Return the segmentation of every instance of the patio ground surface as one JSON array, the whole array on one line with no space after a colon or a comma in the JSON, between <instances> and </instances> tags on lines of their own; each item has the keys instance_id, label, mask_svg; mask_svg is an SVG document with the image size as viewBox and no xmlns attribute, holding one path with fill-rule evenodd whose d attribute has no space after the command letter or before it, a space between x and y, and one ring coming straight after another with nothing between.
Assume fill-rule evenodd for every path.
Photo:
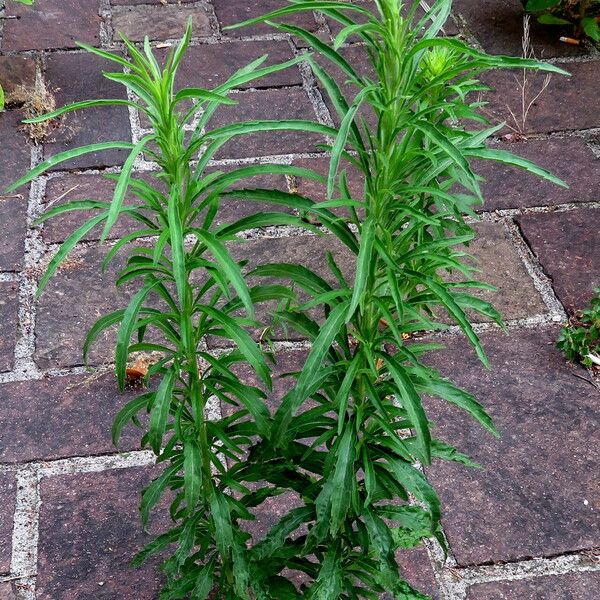
<instances>
[{"instance_id":1,"label":"patio ground surface","mask_svg":"<svg viewBox=\"0 0 600 600\"><path fill-rule=\"evenodd\" d=\"M452 552L445 562L435 546L409 552L402 561L407 579L437 600L594 600L600 588L600 499L599 464L600 393L585 370L568 364L554 346L560 323L591 299L593 287L600 285L600 51L587 45L576 47L558 43L558 32L533 26L533 42L539 56L552 59L573 74L571 78L554 77L531 111L527 139L496 142L551 169L570 184L570 190L558 189L509 169L485 167L487 205L483 207L475 253L481 262L484 278L500 288L494 299L508 321L508 336L485 322L478 325L493 368L485 373L460 337L447 336L448 350L431 356L436 365L476 395L488 407L503 436L495 441L458 413L434 403L430 408L441 432L486 468L472 471L457 465L436 465L426 474L439 490L445 509L442 523ZM39 178L18 196L0 196L0 599L86 600L155 599L161 581L154 564L132 572L127 561L145 541L137 516L138 491L152 475L152 456L139 448L135 430L125 437L125 454L116 454L109 437L110 420L123 401L105 364L111 360L109 339L93 356L96 373L82 368L81 347L85 331L104 311L123 304L125 293L112 291L111 273L100 275L98 231L79 245L39 302L33 298L44 264L74 224L66 220L35 228L32 221L51 203L88 197L110 198L110 187L100 171L117 170L125 157L115 152L82 157L75 165ZM73 115L37 146L18 128L23 91L44 83L60 104L90 97L120 97L122 90L101 77L102 61L76 49L75 40L113 49L118 30L139 41L146 33L158 44L179 37L190 14L195 24L193 45L181 71L180 83L211 88L238 66L266 53L279 62L303 50L293 40L260 27L227 33L223 26L281 5L279 0L211 0L162 3L155 0L36 0L33 10L9 1L1 28L0 79L13 105L0 115L0 184L2 188L44 157L91 141L140 138L145 123L124 108L99 109ZM222 113L221 119L291 116L329 121L332 117L309 69L304 65L261 81L260 87L239 92L237 113ZM457 0L446 34L461 36L493 53L520 53L522 25L519 0ZM231 144L219 158L222 166L266 159L322 167L323 161L309 136L297 135L260 136ZM310 236L271 237L259 232L240 252L250 257L302 260L319 268L326 244ZM491 114L499 116L520 105L513 73L489 75ZM292 371L305 354L303 341L281 344L280 370ZM336 26L319 15L306 14L298 21L328 39ZM307 182L279 179L265 183L319 195ZM245 206L233 203L219 216L223 221L236 216ZM361 49L353 46L344 51L360 57Z\"/></svg>"}]
</instances>

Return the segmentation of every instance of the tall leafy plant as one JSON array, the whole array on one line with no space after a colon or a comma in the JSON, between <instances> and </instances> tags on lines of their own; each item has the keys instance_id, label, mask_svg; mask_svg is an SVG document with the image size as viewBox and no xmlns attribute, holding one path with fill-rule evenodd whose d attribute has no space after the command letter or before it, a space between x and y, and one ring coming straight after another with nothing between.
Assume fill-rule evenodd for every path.
<instances>
[{"instance_id":1,"label":"tall leafy plant","mask_svg":"<svg viewBox=\"0 0 600 600\"><path fill-rule=\"evenodd\" d=\"M426 364L426 353L439 345L410 339L416 331L436 332L454 324L460 328L485 366L489 363L468 317L477 314L502 325L499 313L473 291L490 288L475 279L473 266L463 248L476 236L469 219L477 218L472 207L483 200L472 160L490 160L521 168L563 186L562 181L530 162L485 144L503 125L488 127L472 97L483 89L477 78L491 68L539 69L564 74L559 68L531 60L487 55L458 40L437 37L452 8L450 0L438 0L424 16L418 16L419 1L375 0L373 11L354 3L291 0L291 5L244 24L267 20L278 30L299 38L316 52L309 59L319 83L335 110L339 125L333 142L324 148L330 152L326 207L345 208L347 228L334 232L355 257L355 275L344 274L332 255L328 261L334 285L308 269L282 263L260 266L253 275L290 279L307 297L277 315L311 340L311 351L275 415L270 436L255 447L249 462L238 466L251 474L256 465L268 464L263 477L272 484L297 490L303 505L290 511L254 552L274 570L292 566L309 579L299 596L316 599L375 598L385 591L395 598L423 598L402 579L395 557L397 549L414 546L423 538L435 537L443 547L439 498L419 467L438 459L473 463L451 445L437 438L423 403L424 396L435 396L464 410L492 434L498 433L482 405ZM305 10L319 10L342 27L331 45L305 29L273 21ZM361 75L345 57L343 47L350 36L359 36L373 73ZM350 194L344 165L350 165L365 178L362 197ZM254 200L273 198L273 191L246 190L243 197ZM321 324L308 317L308 307L324 307L326 318ZM345 96L335 79L337 72L353 91ZM302 213L306 199L289 196L291 204Z\"/></svg>"},{"instance_id":2,"label":"tall leafy plant","mask_svg":"<svg viewBox=\"0 0 600 600\"><path fill-rule=\"evenodd\" d=\"M112 201L91 199L52 208L43 220L71 210L92 210L97 213L66 240L39 284L40 292L69 251L93 228L102 224L105 239L119 216L131 216L140 227L118 240L106 255L109 262L126 245L132 251L116 283L138 282L138 291L127 307L101 318L87 336L85 351L105 328L118 325L115 365L120 386L125 383L128 356L135 351L154 351L163 356L147 373L153 386L118 412L113 430L116 442L124 425L148 411L143 442L153 448L162 472L142 494L143 521L163 497L170 496L173 527L150 544L137 561L160 551L167 553L164 598L287 599L375 598L385 591L395 598L423 597L400 578L395 550L418 544L424 537L437 537L441 544L439 499L419 468L435 458L470 461L448 444L435 438L421 398L433 394L462 408L493 433L495 429L480 403L422 362L424 354L437 345L406 340L418 331L437 331L456 321L485 363L485 356L465 311L475 311L500 323L498 312L470 291L487 286L474 280L462 248L475 236L466 218L475 216L471 205L482 200L478 180L471 167L471 159L488 159L516 165L558 183L562 182L526 160L484 146L500 127L469 129L469 121L482 122L469 95L482 89L476 77L489 68L537 68L560 72L556 67L529 61L485 55L460 42L436 37L449 12L450 2L439 0L423 18L416 18L418 2L405 7L397 0L377 0L374 13L348 2L296 2L264 18L273 19L306 10L321 10L343 27L332 47L297 26L276 25L279 29L304 39L316 52L270 68L256 60L215 90L174 89L175 72L189 41L190 30L161 68L146 41L142 51L125 40L130 59L83 46L126 70L106 76L125 85L137 100L93 100L68 106L44 118L92 106L125 105L146 113L153 132L138 142L96 144L57 155L14 184L12 190L69 158L111 147L130 152L116 180ZM211 118L231 89L307 58L338 114L337 128L306 121L258 121L210 129ZM316 232L315 220L355 256L355 274L343 273L333 256L329 256L329 280L300 264L262 264L248 273L229 254L228 247L243 230L266 225L295 225ZM229 173L208 170L211 158L235 135L287 129L312 132L330 137L330 169L325 179L310 171L289 166L263 165L239 168ZM236 373L238 362L250 365L268 390L271 377L264 350L247 332L255 326L254 305L274 299L280 307L276 316L313 342L306 362L274 416L266 409L263 390L243 382ZM281 191L251 188L231 191L245 179L268 172L322 180L328 191L326 203ZM294 492L299 502L253 547L242 525L253 518L252 509L285 492ZM215 213L232 196L295 209L299 216L280 212L259 212L230 225L215 225ZM360 36L375 71L372 77L361 76L343 56L342 45L351 34ZM352 164L365 178L363 197L351 198L344 166ZM209 334L227 339L235 347L216 356L204 351L200 340ZM151 182L134 174L135 159L143 152L159 169ZM323 60L340 70L355 88L354 97L345 97ZM205 408L213 397L232 407L230 415L208 420ZM310 316L314 307L323 309L322 323ZM133 204L123 203L128 192L136 198Z\"/></svg>"},{"instance_id":3,"label":"tall leafy plant","mask_svg":"<svg viewBox=\"0 0 600 600\"><path fill-rule=\"evenodd\" d=\"M106 240L116 222L124 216L138 225L108 248L103 268L126 249L128 258L115 283L135 285L137 289L127 306L101 317L88 333L84 346L85 356L96 339L109 328L118 327L115 354L116 375L121 389L126 385L128 360L133 352L157 353L161 358L147 370L146 382L150 387L117 413L111 434L116 445L124 426L132 421L140 426L146 412L142 445L152 448L162 471L142 494L141 515L145 526L151 511L168 491L173 527L153 541L135 562L164 549L168 556L164 566L168 579L161 598L206 598L214 588L225 598L250 598L250 594L277 597L278 580L259 582L250 578L250 555L240 521L253 518L249 510L270 495L246 488L236 476L236 468L255 437L268 435L270 417L263 390L243 383L235 372L239 362L251 367L267 390L271 384L267 356L246 329L256 327L255 304L293 296L290 290L273 284L248 285L239 264L230 256L228 244L237 241L236 233L257 227L282 225L302 226L301 218L282 211L260 212L221 226L214 220L228 189L249 178L273 173L322 179L313 172L287 165L252 165L227 172L211 169L209 164L219 150L234 137L261 131L291 129L331 135L334 131L317 123L299 121L234 123L210 129L211 118L221 105L236 104L227 93L256 79L297 64L303 57L265 68L266 55L241 68L225 83L211 91L198 88L175 89L175 76L192 34L190 24L180 44L170 52L164 66L160 66L146 38L142 51L123 38L129 58L81 44L84 49L113 63L121 70L105 73L106 78L124 85L135 100L95 99L71 104L28 122L52 119L71 111L112 105L130 107L145 114L153 131L137 142L119 141L98 143L60 153L37 166L8 188L10 192L54 167L82 155L113 148L129 152L119 174L106 175L115 182L112 200L92 198L53 206L39 220L39 224L70 212L94 213L65 240L51 260L38 285L38 296L74 246L97 227L102 227L102 240ZM202 349L201 341L208 335L223 338L233 349L214 356ZM231 413L222 419L208 420L207 405L213 399L231 406ZM134 171L135 162L143 154L158 170L145 176ZM315 212L335 229L335 216L324 208Z\"/></svg>"}]
</instances>

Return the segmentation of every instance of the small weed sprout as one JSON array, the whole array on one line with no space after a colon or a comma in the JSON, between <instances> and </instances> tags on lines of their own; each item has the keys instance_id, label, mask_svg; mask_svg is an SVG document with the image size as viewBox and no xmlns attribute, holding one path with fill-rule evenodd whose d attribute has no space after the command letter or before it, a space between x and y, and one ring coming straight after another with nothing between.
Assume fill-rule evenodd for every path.
<instances>
[{"instance_id":1,"label":"small weed sprout","mask_svg":"<svg viewBox=\"0 0 600 600\"><path fill-rule=\"evenodd\" d=\"M576 363L580 363L596 372L600 372L600 287L595 289L595 296L591 301L589 308L577 313L561 331L557 344L558 349L563 350L569 361Z\"/></svg>"}]
</instances>

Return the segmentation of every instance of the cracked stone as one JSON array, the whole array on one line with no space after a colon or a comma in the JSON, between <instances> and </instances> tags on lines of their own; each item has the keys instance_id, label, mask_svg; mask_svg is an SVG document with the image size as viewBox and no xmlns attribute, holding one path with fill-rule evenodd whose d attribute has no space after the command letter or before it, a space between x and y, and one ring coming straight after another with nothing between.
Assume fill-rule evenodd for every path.
<instances>
[{"instance_id":1,"label":"cracked stone","mask_svg":"<svg viewBox=\"0 0 600 600\"><path fill-rule=\"evenodd\" d=\"M538 258L546 274L551 278L554 289L560 300L570 313L584 308L594 295L594 288L600 286L600 256L597 251L600 246L600 232L597 225L598 219L598 209L580 209L574 211L547 213L534 213L522 215L517 219L526 240Z\"/></svg>"}]
</instances>

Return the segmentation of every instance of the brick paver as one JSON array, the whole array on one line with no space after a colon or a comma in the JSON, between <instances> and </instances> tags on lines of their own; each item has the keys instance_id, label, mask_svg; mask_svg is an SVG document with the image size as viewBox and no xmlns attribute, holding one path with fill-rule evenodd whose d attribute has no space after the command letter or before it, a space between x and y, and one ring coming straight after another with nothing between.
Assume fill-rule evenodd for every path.
<instances>
[{"instance_id":1,"label":"brick paver","mask_svg":"<svg viewBox=\"0 0 600 600\"><path fill-rule=\"evenodd\" d=\"M0 574L8 573L10 569L11 548L12 544L13 514L15 505L16 483L14 474L10 473L0 473Z\"/></svg>"},{"instance_id":2,"label":"brick paver","mask_svg":"<svg viewBox=\"0 0 600 600\"><path fill-rule=\"evenodd\" d=\"M53 54L47 59L46 78L50 91L55 94L57 105L93 98L126 98L124 87L103 77L102 70L113 71L113 63L86 53L81 54ZM131 139L131 135L127 107L110 106L74 112L66 115L62 126L51 133L44 145L45 155L49 156L84 145L106 141ZM109 150L99 153L88 154L72 160L69 164L69 168L84 168L109 166L122 163L126 158L125 150Z\"/></svg>"},{"instance_id":3,"label":"brick paver","mask_svg":"<svg viewBox=\"0 0 600 600\"><path fill-rule=\"evenodd\" d=\"M113 288L114 274L123 256L103 275L98 267L108 247L98 243L99 231L89 233L37 302L34 287L55 248L88 214L68 215L37 228L27 223L46 207L87 197L110 199L114 184L103 176L104 169L118 170L126 153L113 151L81 157L11 197L1 191L34 162L80 145L107 140L137 140L149 122L121 106L68 114L37 146L19 125L22 104L30 100L35 81L55 97L56 105L94 97L125 98L124 88L103 78L100 71L119 67L76 49L75 40L118 51L119 31L138 41L148 34L163 61L170 41L179 37L189 16L194 20L194 40L179 69L176 86L214 87L257 56L269 54L268 64L288 60L304 50L303 44L263 25L226 32L223 27L285 5L284 0L37 0L32 8L8 1L0 32L0 77L10 109L0 114L0 587L0 600L157 599L161 576L155 562L134 573L126 565L146 539L137 517L138 492L153 474L145 454L139 452L139 431L132 426L123 433L121 456L111 445L109 428L114 413L135 391L118 394L113 374L80 368L82 344L87 328L102 314L125 305L132 290ZM487 201L470 250L482 266L481 278L497 286L500 293L486 294L510 322L508 336L486 322L479 324L493 370L483 371L463 340L451 334L442 338L449 350L431 355L431 361L473 393L488 407L503 435L494 440L457 411L432 400L429 405L440 436L455 443L483 465L483 471L437 463L426 474L439 489L444 507L443 527L451 549L446 565L422 548L398 555L406 579L437 600L595 600L600 580L597 472L598 391L585 380L589 374L568 364L553 346L559 327L553 322L586 305L600 279L598 219L600 208L598 133L598 47L561 45L556 39L566 30L542 27L531 19L532 41L538 57L555 57L571 78L555 76L530 111L524 136L499 137L492 144L538 162L568 182L565 191L511 168L489 163L477 164ZM235 119L338 119L307 68L296 66L247 85L232 96L239 104L219 107L211 124L224 125ZM520 0L454 0L454 16L444 33L473 41L492 53L521 53L522 16ZM234 256L251 264L266 261L298 261L329 278L325 250L332 250L347 276L352 277L353 258L330 238L302 235L283 229L253 232L250 241L232 246ZM211 169L227 170L274 155L281 161L327 173L322 137L289 131L234 139L222 149ZM522 102L512 72L486 74L490 116L503 119ZM288 343L277 355L276 376L299 369L307 353L306 342L280 329L273 336ZM324 188L312 181L277 176L256 178L254 185L294 191L323 201ZM291 20L328 41L340 31L338 23L306 11ZM259 507L251 532L259 538L293 500L290 496ZM224 224L266 207L231 197L226 198L215 220ZM370 75L365 50L354 36L342 51L362 74ZM113 331L102 338L90 356L92 366L113 361ZM294 380L277 377L267 403L273 411ZM352 196L362 198L362 181L346 164ZM336 73L337 82L352 97L345 75ZM120 235L133 225L123 220L111 234ZM544 76L529 74L534 90ZM138 177L153 178L145 163ZM217 349L223 340L208 339L209 348ZM240 373L248 383L259 384L250 373ZM266 323L268 305L257 312Z\"/></svg>"},{"instance_id":4,"label":"brick paver","mask_svg":"<svg viewBox=\"0 0 600 600\"><path fill-rule=\"evenodd\" d=\"M12 370L15 346L17 335L18 303L18 282L8 281L6 282L0 282L0 372Z\"/></svg>"},{"instance_id":5,"label":"brick paver","mask_svg":"<svg viewBox=\"0 0 600 600\"><path fill-rule=\"evenodd\" d=\"M600 506L596 488L597 454L589 444L600 421L597 390L577 377L585 375L585 371L571 367L553 345L558 330L554 327L518 332L485 334L482 339L492 365L492 371L484 371L461 338L448 342L448 350L432 360L443 372L486 404L502 436L499 440L492 438L473 422L452 408L433 405L432 418L437 423L439 436L455 445L485 467L483 471L465 469L457 464L436 464L428 470L431 481L440 489L444 511L443 522L454 556L461 565L519 560L531 556L551 556L595 547L600 533L600 524L597 517Z\"/></svg>"},{"instance_id":6,"label":"brick paver","mask_svg":"<svg viewBox=\"0 0 600 600\"><path fill-rule=\"evenodd\" d=\"M155 600L162 578L156 568L156 561L149 563L140 570L134 570L129 565L132 556L151 540L151 536L142 532L138 514L138 493L151 480L149 469L125 469L94 473L58 476L42 481L40 494L42 500L39 555L38 560L38 598L46 600L67 600L73 598L96 598L104 600L131 598L142 600ZM158 528L152 527L156 534Z\"/></svg>"}]
</instances>

